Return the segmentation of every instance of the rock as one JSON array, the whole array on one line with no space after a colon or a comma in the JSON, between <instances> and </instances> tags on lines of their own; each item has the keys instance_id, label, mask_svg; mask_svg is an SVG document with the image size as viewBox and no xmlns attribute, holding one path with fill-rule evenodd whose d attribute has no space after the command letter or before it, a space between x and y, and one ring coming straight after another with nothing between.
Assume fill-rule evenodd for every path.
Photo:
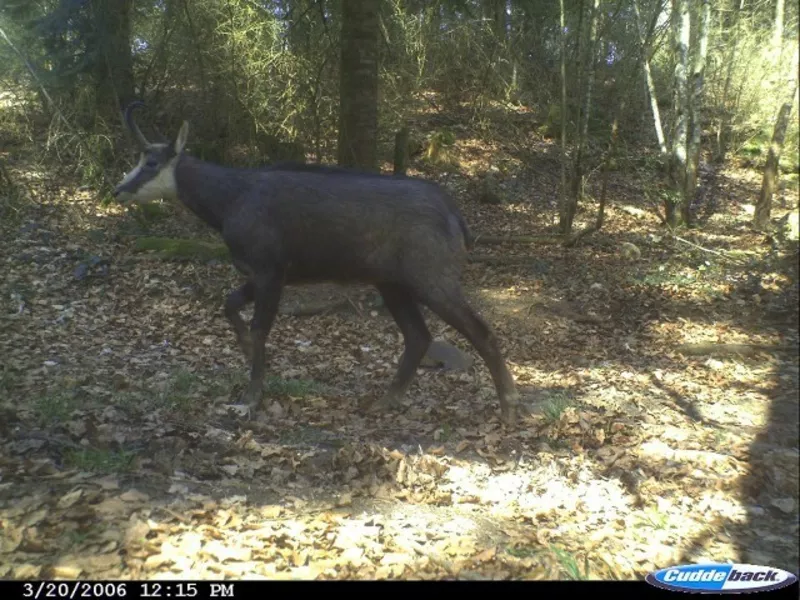
<instances>
[{"instance_id":1,"label":"rock","mask_svg":"<svg viewBox=\"0 0 800 600\"><path fill-rule=\"evenodd\" d=\"M494 176L488 174L481 182L478 189L477 198L480 203L492 205L500 205L505 204L505 199Z\"/></svg>"},{"instance_id":2,"label":"rock","mask_svg":"<svg viewBox=\"0 0 800 600\"><path fill-rule=\"evenodd\" d=\"M641 258L641 252L639 248L635 245L629 242L620 242L620 253L622 257L631 260L637 260Z\"/></svg>"}]
</instances>

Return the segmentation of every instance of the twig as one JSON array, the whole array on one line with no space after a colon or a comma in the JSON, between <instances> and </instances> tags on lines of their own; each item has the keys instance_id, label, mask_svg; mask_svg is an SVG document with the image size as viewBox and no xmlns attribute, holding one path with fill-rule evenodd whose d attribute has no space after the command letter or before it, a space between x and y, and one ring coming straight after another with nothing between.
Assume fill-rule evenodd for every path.
<instances>
[{"instance_id":1,"label":"twig","mask_svg":"<svg viewBox=\"0 0 800 600\"><path fill-rule=\"evenodd\" d=\"M672 233L671 237L676 240L682 242L699 250L713 254L740 264L746 264L746 263L728 255L728 254L715 250L707 248L673 234Z\"/></svg>"},{"instance_id":2,"label":"twig","mask_svg":"<svg viewBox=\"0 0 800 600\"><path fill-rule=\"evenodd\" d=\"M481 235L479 234L474 237L474 244L492 245L509 243L512 244L539 244L558 243L561 238L559 235L552 234L548 234L521 236L501 236Z\"/></svg>"},{"instance_id":3,"label":"twig","mask_svg":"<svg viewBox=\"0 0 800 600\"><path fill-rule=\"evenodd\" d=\"M165 506L159 506L158 509L170 515L178 520L184 524L187 524L191 522L191 519L188 518Z\"/></svg>"},{"instance_id":4,"label":"twig","mask_svg":"<svg viewBox=\"0 0 800 600\"><path fill-rule=\"evenodd\" d=\"M513 265L536 264L541 258L534 256L504 256L482 255L470 255L468 258L468 262L473 263L482 263L492 265Z\"/></svg>"}]
</instances>

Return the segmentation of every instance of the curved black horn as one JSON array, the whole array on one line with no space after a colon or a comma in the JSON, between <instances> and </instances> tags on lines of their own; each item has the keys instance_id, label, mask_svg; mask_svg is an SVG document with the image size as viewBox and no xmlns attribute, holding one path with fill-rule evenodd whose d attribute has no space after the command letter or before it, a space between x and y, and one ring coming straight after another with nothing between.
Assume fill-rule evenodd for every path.
<instances>
[{"instance_id":1,"label":"curved black horn","mask_svg":"<svg viewBox=\"0 0 800 600\"><path fill-rule=\"evenodd\" d=\"M130 103L125 110L124 116L124 120L128 128L134 135L137 141L142 148L146 148L149 144L149 143L133 119L133 113L135 109L145 107L143 102L137 100Z\"/></svg>"}]
</instances>

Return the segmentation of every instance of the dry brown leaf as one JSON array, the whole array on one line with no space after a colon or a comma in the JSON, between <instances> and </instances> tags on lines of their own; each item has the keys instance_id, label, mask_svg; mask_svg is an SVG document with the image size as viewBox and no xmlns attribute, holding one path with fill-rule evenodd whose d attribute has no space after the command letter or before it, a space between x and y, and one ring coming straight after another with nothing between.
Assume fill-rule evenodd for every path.
<instances>
[{"instance_id":1,"label":"dry brown leaf","mask_svg":"<svg viewBox=\"0 0 800 600\"><path fill-rule=\"evenodd\" d=\"M162 553L147 556L144 563L145 569L150 570L155 570L165 565L173 564L173 558Z\"/></svg>"},{"instance_id":2,"label":"dry brown leaf","mask_svg":"<svg viewBox=\"0 0 800 600\"><path fill-rule=\"evenodd\" d=\"M118 497L111 498L108 498L94 507L96 512L103 515L114 516L121 516L130 512L133 508L129 504L124 502Z\"/></svg>"},{"instance_id":3,"label":"dry brown leaf","mask_svg":"<svg viewBox=\"0 0 800 600\"><path fill-rule=\"evenodd\" d=\"M474 556L474 559L479 562L485 562L493 560L495 558L497 550L495 546L484 550L478 554Z\"/></svg>"},{"instance_id":4,"label":"dry brown leaf","mask_svg":"<svg viewBox=\"0 0 800 600\"><path fill-rule=\"evenodd\" d=\"M125 542L128 544L140 544L145 543L146 538L150 531L150 527L148 522L137 519L134 519L125 531Z\"/></svg>"},{"instance_id":5,"label":"dry brown leaf","mask_svg":"<svg viewBox=\"0 0 800 600\"><path fill-rule=\"evenodd\" d=\"M58 508L65 509L69 508L73 505L83 496L84 490L81 488L76 488L63 496L59 499L57 504Z\"/></svg>"},{"instance_id":6,"label":"dry brown leaf","mask_svg":"<svg viewBox=\"0 0 800 600\"><path fill-rule=\"evenodd\" d=\"M13 568L13 579L21 579L25 580L38 579L43 567L40 565L36 565L25 563L26 564L15 565Z\"/></svg>"},{"instance_id":7,"label":"dry brown leaf","mask_svg":"<svg viewBox=\"0 0 800 600\"><path fill-rule=\"evenodd\" d=\"M62 562L55 565L50 568L52 579L77 579L83 572L82 568L76 563L66 563Z\"/></svg>"},{"instance_id":8,"label":"dry brown leaf","mask_svg":"<svg viewBox=\"0 0 800 600\"><path fill-rule=\"evenodd\" d=\"M268 505L261 507L260 512L261 516L266 519L275 519L281 516L284 510L282 506L276 505Z\"/></svg>"},{"instance_id":9,"label":"dry brown leaf","mask_svg":"<svg viewBox=\"0 0 800 600\"><path fill-rule=\"evenodd\" d=\"M104 555L84 556L81 559L81 563L90 570L101 570L122 564L122 558L116 554L102 554Z\"/></svg>"},{"instance_id":10,"label":"dry brown leaf","mask_svg":"<svg viewBox=\"0 0 800 600\"><path fill-rule=\"evenodd\" d=\"M210 556L222 562L228 561L245 562L250 561L252 557L252 549L244 547L238 548L227 546L218 540L214 540L204 545L200 553L202 555Z\"/></svg>"},{"instance_id":11,"label":"dry brown leaf","mask_svg":"<svg viewBox=\"0 0 800 600\"><path fill-rule=\"evenodd\" d=\"M49 509L45 507L34 512L27 516L24 522L25 526L31 527L37 525L43 521L47 517L49 513Z\"/></svg>"},{"instance_id":12,"label":"dry brown leaf","mask_svg":"<svg viewBox=\"0 0 800 600\"><path fill-rule=\"evenodd\" d=\"M132 488L119 496L122 501L132 503L145 503L149 501L149 496L145 493L140 492L137 490Z\"/></svg>"}]
</instances>

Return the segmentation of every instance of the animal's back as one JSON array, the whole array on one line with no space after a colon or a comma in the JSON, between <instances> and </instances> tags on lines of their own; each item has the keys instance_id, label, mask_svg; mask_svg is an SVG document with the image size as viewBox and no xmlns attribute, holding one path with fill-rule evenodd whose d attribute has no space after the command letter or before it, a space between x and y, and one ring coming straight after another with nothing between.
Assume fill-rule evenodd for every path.
<instances>
[{"instance_id":1,"label":"animal's back","mask_svg":"<svg viewBox=\"0 0 800 600\"><path fill-rule=\"evenodd\" d=\"M278 253L293 271L293 279L325 279L330 273L360 280L396 279L406 270L421 268L422 263L441 260L462 250L469 242L469 232L460 213L444 191L437 185L420 179L367 173L346 169L305 165L287 167L275 165L258 174L255 189L260 197L259 202L248 202L243 219L249 222L267 224L272 235L270 251Z\"/></svg>"}]
</instances>

